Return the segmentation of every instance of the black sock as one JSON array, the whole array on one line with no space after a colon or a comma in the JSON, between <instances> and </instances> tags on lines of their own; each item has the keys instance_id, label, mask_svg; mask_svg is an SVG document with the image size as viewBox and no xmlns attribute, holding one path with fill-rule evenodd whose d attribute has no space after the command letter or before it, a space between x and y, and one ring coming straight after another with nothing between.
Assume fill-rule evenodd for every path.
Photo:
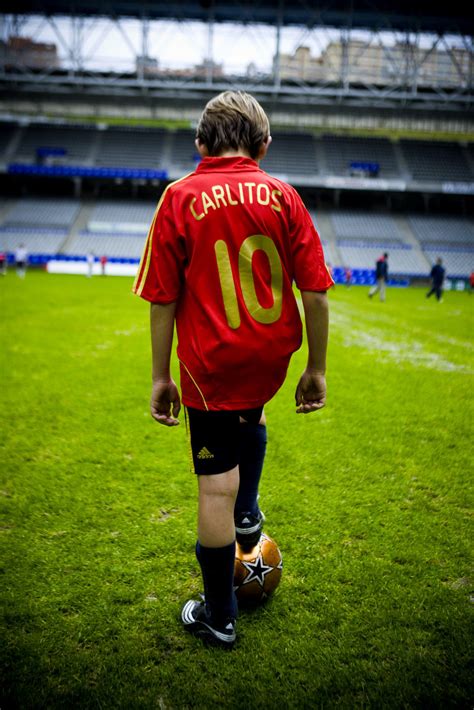
<instances>
[{"instance_id":1,"label":"black sock","mask_svg":"<svg viewBox=\"0 0 474 710\"><path fill-rule=\"evenodd\" d=\"M241 423L240 428L240 436L241 454L239 462L239 473L240 479L238 495L236 500L235 509L236 514L247 512L257 515L259 511L258 503L257 501L259 484L266 452L267 432L265 425L257 424Z\"/></svg>"},{"instance_id":2,"label":"black sock","mask_svg":"<svg viewBox=\"0 0 474 710\"><path fill-rule=\"evenodd\" d=\"M204 590L206 605L212 620L219 624L229 619L237 617L237 604L233 587L234 577L235 542L223 547L213 548L203 546L198 541L196 545L196 556L200 564L204 585Z\"/></svg>"}]
</instances>

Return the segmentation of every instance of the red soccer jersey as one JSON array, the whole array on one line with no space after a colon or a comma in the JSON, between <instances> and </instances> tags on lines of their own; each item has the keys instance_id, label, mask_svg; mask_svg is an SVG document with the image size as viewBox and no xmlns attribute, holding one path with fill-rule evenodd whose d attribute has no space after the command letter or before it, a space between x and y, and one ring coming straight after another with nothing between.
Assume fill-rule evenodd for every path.
<instances>
[{"instance_id":1,"label":"red soccer jersey","mask_svg":"<svg viewBox=\"0 0 474 710\"><path fill-rule=\"evenodd\" d=\"M300 347L302 335L301 321L292 286L294 280L300 290L326 291L333 283L326 267L319 237L299 196L293 188L261 170L255 161L242 157L204 158L195 172L173 183L166 188L157 206L133 289L135 293L151 302L165 304L178 301L176 318L183 404L203 410L234 410L258 407L266 403L283 384L291 354Z\"/></svg>"}]
</instances>

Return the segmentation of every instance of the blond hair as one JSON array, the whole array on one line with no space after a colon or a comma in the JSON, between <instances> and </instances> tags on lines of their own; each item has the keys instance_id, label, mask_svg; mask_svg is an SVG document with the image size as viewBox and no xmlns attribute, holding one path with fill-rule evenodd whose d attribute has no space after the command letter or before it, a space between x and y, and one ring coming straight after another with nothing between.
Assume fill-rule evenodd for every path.
<instances>
[{"instance_id":1,"label":"blond hair","mask_svg":"<svg viewBox=\"0 0 474 710\"><path fill-rule=\"evenodd\" d=\"M210 156L218 156L229 149L238 150L243 148L252 158L257 159L262 144L268 139L270 132L270 127L268 119L263 109L255 98L246 92L238 91L225 91L215 97L208 102L197 126L196 137L200 143L205 145Z\"/></svg>"}]
</instances>

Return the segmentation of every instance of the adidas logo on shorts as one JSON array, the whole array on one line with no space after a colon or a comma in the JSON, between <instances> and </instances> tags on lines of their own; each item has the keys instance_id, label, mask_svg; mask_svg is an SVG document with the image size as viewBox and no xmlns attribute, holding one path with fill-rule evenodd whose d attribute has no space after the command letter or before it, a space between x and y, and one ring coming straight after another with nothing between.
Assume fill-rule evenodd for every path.
<instances>
[{"instance_id":1,"label":"adidas logo on shorts","mask_svg":"<svg viewBox=\"0 0 474 710\"><path fill-rule=\"evenodd\" d=\"M205 447L203 447L199 452L197 455L197 458L202 460L205 459L213 459L214 455Z\"/></svg>"}]
</instances>

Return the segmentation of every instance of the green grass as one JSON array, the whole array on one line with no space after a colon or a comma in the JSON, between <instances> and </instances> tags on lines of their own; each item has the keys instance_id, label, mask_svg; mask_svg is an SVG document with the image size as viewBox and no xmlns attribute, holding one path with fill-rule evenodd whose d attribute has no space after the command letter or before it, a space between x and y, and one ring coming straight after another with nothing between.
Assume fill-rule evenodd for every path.
<instances>
[{"instance_id":1,"label":"green grass","mask_svg":"<svg viewBox=\"0 0 474 710\"><path fill-rule=\"evenodd\" d=\"M180 605L201 589L194 553L196 480L189 470L185 427L162 429L148 417L149 377L148 305L130 294L131 280L29 274L24 282L11 273L0 281L2 317L2 403L3 413L1 506L3 624L0 645L3 681L3 708L230 708L243 709L472 707L470 660L472 656L472 449L473 296L448 292L442 305L425 299L423 290L390 288L386 305L367 299L367 289L338 287L330 296L332 321L326 410L307 417L294 415L293 391L304 362L303 350L294 355L286 384L268 406L269 448L261 491L268 532L278 541L284 557L283 579L272 601L259 610L240 614L238 647L231 653L206 648L179 627Z\"/></svg>"}]
</instances>

